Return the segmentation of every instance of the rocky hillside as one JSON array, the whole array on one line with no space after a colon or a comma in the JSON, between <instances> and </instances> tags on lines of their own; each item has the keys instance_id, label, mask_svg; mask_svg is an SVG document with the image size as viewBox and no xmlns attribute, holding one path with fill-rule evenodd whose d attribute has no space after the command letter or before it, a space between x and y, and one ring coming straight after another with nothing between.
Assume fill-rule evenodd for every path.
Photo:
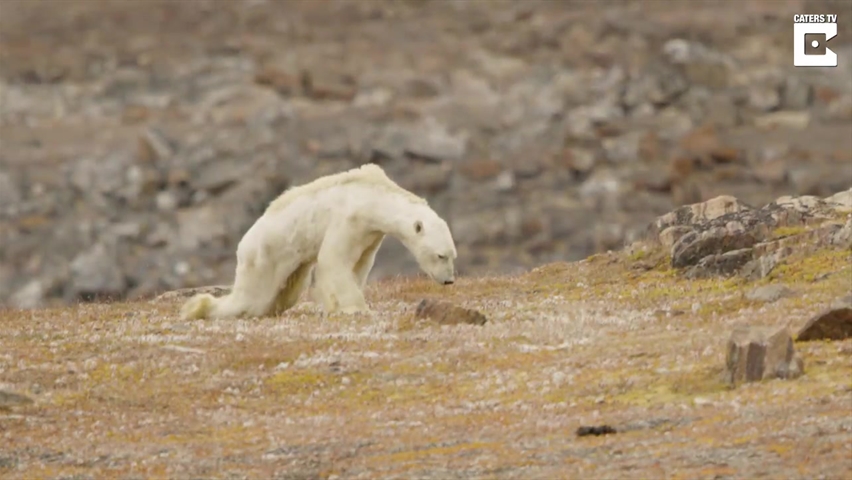
<instances>
[{"instance_id":1,"label":"rocky hillside","mask_svg":"<svg viewBox=\"0 0 852 480\"><path fill-rule=\"evenodd\" d=\"M649 221L675 207L727 194L749 205L762 205L784 194L829 195L852 185L852 15L848 1L744 0L740 2L598 1L370 1L284 2L257 0L170 2L86 1L6 0L0 8L0 303L21 307L108 297L139 297L174 288L232 281L235 243L271 199L288 186L367 162L381 163L398 182L424 196L449 220L459 246L459 267L464 275L512 270L613 249L635 240ZM839 13L841 33L831 44L840 57L838 69L793 69L791 18L793 13ZM416 266L398 244L390 241L381 251L375 277L416 272Z\"/></svg>"},{"instance_id":2,"label":"rocky hillside","mask_svg":"<svg viewBox=\"0 0 852 480\"><path fill-rule=\"evenodd\" d=\"M279 317L184 322L177 318L181 295L167 295L149 302L84 304L33 310L22 323L20 312L0 309L0 476L13 480L181 478L228 479L483 479L516 480L565 478L640 479L839 479L848 476L852 443L852 382L852 189L827 198L785 197L754 209L730 195L683 207L654 220L646 238L628 250L595 255L578 262L548 264L518 275L460 277L454 286L439 286L426 279L391 279L369 284L370 314L328 316L307 300Z\"/></svg>"}]
</instances>

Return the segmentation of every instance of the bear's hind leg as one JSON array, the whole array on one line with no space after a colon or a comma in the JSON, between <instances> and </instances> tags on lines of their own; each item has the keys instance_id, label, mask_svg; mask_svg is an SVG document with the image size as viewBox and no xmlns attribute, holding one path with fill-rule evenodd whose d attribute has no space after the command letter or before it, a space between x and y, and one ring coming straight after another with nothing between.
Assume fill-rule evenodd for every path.
<instances>
[{"instance_id":1,"label":"bear's hind leg","mask_svg":"<svg viewBox=\"0 0 852 480\"><path fill-rule=\"evenodd\" d=\"M287 279L281 287L276 298L273 310L273 315L278 315L291 308L297 303L302 293L308 285L308 282L313 265L313 262L306 262L299 266Z\"/></svg>"},{"instance_id":2,"label":"bear's hind leg","mask_svg":"<svg viewBox=\"0 0 852 480\"><path fill-rule=\"evenodd\" d=\"M277 262L267 256L259 258L253 257L238 265L233 288L231 294L223 299L223 303L220 308L230 316L244 315L257 317L269 315L274 309L278 295L287 279L297 266L290 262Z\"/></svg>"}]
</instances>

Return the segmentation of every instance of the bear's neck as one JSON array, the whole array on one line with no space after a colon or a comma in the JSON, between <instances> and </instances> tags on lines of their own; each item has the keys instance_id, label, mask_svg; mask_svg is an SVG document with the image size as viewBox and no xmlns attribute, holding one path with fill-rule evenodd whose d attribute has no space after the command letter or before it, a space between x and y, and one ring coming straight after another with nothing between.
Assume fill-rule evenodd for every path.
<instances>
[{"instance_id":1,"label":"bear's neck","mask_svg":"<svg viewBox=\"0 0 852 480\"><path fill-rule=\"evenodd\" d=\"M387 235L391 236L406 244L409 236L413 233L414 224L415 220L418 216L417 210L423 209L423 205L414 203L400 195L394 195L395 198L389 200L387 197L371 205L367 216L368 220L368 229Z\"/></svg>"}]
</instances>

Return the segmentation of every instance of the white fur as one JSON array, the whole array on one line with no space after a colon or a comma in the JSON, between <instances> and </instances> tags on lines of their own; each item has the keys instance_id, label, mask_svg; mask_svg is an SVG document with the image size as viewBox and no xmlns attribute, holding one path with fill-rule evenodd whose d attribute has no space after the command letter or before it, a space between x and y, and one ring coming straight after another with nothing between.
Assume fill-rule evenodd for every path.
<instances>
[{"instance_id":1,"label":"white fur","mask_svg":"<svg viewBox=\"0 0 852 480\"><path fill-rule=\"evenodd\" d=\"M385 235L390 235L400 240L415 257L422 270L439 283L445 284L454 282L454 263L457 253L448 225L428 205L426 201L394 183L378 165L369 165L320 178L310 183L289 189L272 202L263 214L244 235L237 248L237 265L234 285L230 294L220 298L207 294L197 295L186 302L181 311L182 319L277 315L295 305L308 283L313 270L317 297L327 312L355 313L368 310L363 293L363 288Z\"/></svg>"}]
</instances>

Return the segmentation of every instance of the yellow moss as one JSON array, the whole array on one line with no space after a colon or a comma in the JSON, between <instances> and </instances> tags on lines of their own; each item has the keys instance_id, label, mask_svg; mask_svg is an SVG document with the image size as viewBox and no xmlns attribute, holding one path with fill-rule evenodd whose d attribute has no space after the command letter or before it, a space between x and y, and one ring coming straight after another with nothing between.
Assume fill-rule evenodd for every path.
<instances>
[{"instance_id":1,"label":"yellow moss","mask_svg":"<svg viewBox=\"0 0 852 480\"><path fill-rule=\"evenodd\" d=\"M664 276L660 276L658 271L657 280L643 282L636 286L640 297L650 300L664 301L665 300L682 302L686 299L700 297L704 300L711 300L713 295L735 292L740 290L745 281L740 278L734 277L726 279L707 279L693 280L686 282ZM646 278L653 277L649 274Z\"/></svg>"},{"instance_id":2,"label":"yellow moss","mask_svg":"<svg viewBox=\"0 0 852 480\"><path fill-rule=\"evenodd\" d=\"M456 445L440 447L435 447L417 450L412 450L400 452L389 455L387 459L393 462L405 462L416 461L426 457L438 456L483 449L492 445L491 443L479 442L473 442L471 443L461 443Z\"/></svg>"},{"instance_id":3,"label":"yellow moss","mask_svg":"<svg viewBox=\"0 0 852 480\"><path fill-rule=\"evenodd\" d=\"M765 282L781 281L790 283L801 282L812 282L830 273L835 272L846 266L852 265L852 258L849 251L837 249L831 249L825 248L804 256L794 254L779 265L766 277Z\"/></svg>"},{"instance_id":4,"label":"yellow moss","mask_svg":"<svg viewBox=\"0 0 852 480\"><path fill-rule=\"evenodd\" d=\"M327 388L340 383L340 378L332 372L324 372L317 369L299 369L291 368L274 374L265 381L265 386L279 395L286 395L310 393L318 389Z\"/></svg>"},{"instance_id":5,"label":"yellow moss","mask_svg":"<svg viewBox=\"0 0 852 480\"><path fill-rule=\"evenodd\" d=\"M739 436L733 439L732 444L736 446L740 446L748 444L759 438L759 434L749 434L747 435Z\"/></svg>"},{"instance_id":6,"label":"yellow moss","mask_svg":"<svg viewBox=\"0 0 852 480\"><path fill-rule=\"evenodd\" d=\"M806 232L807 228L803 226L784 226L776 228L772 231L772 236L775 238L781 238L794 236Z\"/></svg>"},{"instance_id":7,"label":"yellow moss","mask_svg":"<svg viewBox=\"0 0 852 480\"><path fill-rule=\"evenodd\" d=\"M89 373L89 383L94 384L127 383L138 383L144 377L144 372L141 368L137 368L129 365L121 365L102 363Z\"/></svg>"},{"instance_id":8,"label":"yellow moss","mask_svg":"<svg viewBox=\"0 0 852 480\"><path fill-rule=\"evenodd\" d=\"M638 261L643 259L649 256L650 252L645 249L637 249L628 255L628 260L633 261Z\"/></svg>"},{"instance_id":9,"label":"yellow moss","mask_svg":"<svg viewBox=\"0 0 852 480\"><path fill-rule=\"evenodd\" d=\"M788 444L773 444L768 447L768 450L779 455L780 456L784 456L792 450L792 446Z\"/></svg>"},{"instance_id":10,"label":"yellow moss","mask_svg":"<svg viewBox=\"0 0 852 480\"><path fill-rule=\"evenodd\" d=\"M716 366L704 366L688 372L677 372L670 374L662 374L649 382L641 383L623 392L612 396L611 401L615 403L644 406L666 403L682 402L689 403L697 396L711 396L728 390L728 386L724 383L721 368Z\"/></svg>"}]
</instances>

